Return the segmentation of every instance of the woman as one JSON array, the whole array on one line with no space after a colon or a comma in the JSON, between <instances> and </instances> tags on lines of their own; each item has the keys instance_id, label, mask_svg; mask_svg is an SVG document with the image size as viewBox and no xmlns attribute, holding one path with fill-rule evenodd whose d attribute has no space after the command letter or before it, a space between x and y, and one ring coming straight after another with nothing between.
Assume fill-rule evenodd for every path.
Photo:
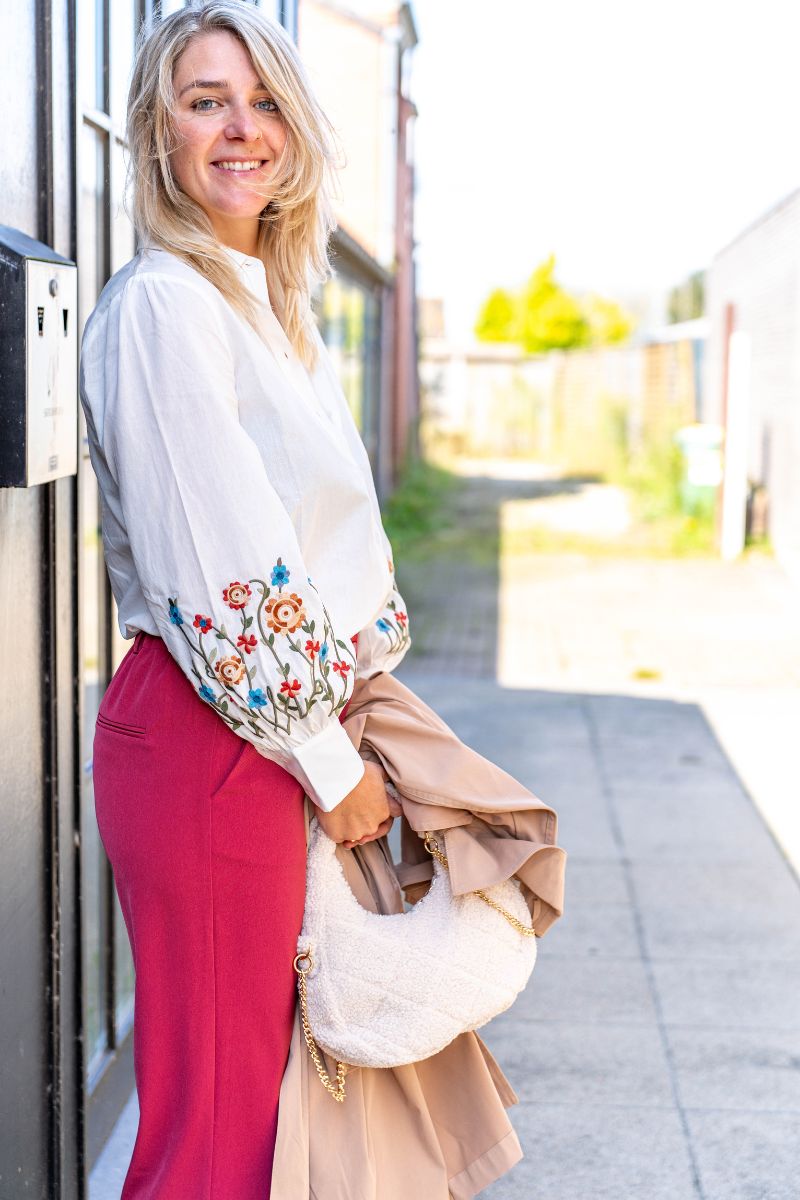
<instances>
[{"instance_id":1,"label":"woman","mask_svg":"<svg viewBox=\"0 0 800 1200\"><path fill-rule=\"evenodd\" d=\"M220 0L180 11L159 24L138 47L127 115L134 221L142 250L107 283L84 331L81 354L81 399L102 500L102 540L123 636L135 639L100 704L94 747L95 800L100 834L112 865L136 967L134 1052L141 1122L123 1200L263 1200L269 1193L278 1101L295 1011L294 949L302 920L305 885L304 793L329 836L347 848L382 837L398 812L379 763L362 760L341 726L356 675L392 670L410 646L408 626L366 454L310 311L310 292L329 272L331 128L315 101L291 40L254 6Z\"/></svg>"}]
</instances>

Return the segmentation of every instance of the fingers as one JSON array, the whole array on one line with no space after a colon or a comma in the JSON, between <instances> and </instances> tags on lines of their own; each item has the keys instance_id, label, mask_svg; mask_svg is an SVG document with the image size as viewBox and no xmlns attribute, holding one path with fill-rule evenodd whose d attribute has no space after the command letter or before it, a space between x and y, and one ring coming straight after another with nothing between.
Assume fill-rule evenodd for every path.
<instances>
[{"instance_id":1,"label":"fingers","mask_svg":"<svg viewBox=\"0 0 800 1200\"><path fill-rule=\"evenodd\" d=\"M346 840L341 843L345 848L351 849L355 846L364 844L370 841L378 839L388 834L392 826L394 818L391 816L383 821L373 833L364 835L357 840Z\"/></svg>"}]
</instances>

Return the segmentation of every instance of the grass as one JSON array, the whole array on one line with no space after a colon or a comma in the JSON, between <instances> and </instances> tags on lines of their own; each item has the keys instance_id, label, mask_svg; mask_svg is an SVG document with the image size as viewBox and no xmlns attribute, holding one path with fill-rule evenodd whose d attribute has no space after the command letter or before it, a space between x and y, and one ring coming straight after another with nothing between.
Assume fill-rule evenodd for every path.
<instances>
[{"instance_id":1,"label":"grass","mask_svg":"<svg viewBox=\"0 0 800 1200\"><path fill-rule=\"evenodd\" d=\"M384 507L384 524L398 562L457 558L476 566L495 567L501 555L570 553L598 557L684 557L710 554L714 549L714 520L712 510L682 511L680 492L682 464L678 450L667 446L606 472L605 481L622 487L631 498L632 527L621 536L604 538L552 529L535 522L535 502L531 504L531 523L501 532L497 498L475 481L423 458L407 460L396 489Z\"/></svg>"},{"instance_id":2,"label":"grass","mask_svg":"<svg viewBox=\"0 0 800 1200\"><path fill-rule=\"evenodd\" d=\"M397 486L383 508L384 528L399 562L406 558L416 558L429 547L446 538L447 534L457 529L455 502L456 494L463 482L457 475L420 458L414 458L405 465Z\"/></svg>"}]
</instances>

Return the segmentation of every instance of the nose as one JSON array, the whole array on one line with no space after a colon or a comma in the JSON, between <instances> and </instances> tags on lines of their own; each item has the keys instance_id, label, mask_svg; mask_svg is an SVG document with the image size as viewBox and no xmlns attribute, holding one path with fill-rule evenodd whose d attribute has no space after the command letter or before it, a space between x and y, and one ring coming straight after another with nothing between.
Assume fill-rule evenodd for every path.
<instances>
[{"instance_id":1,"label":"nose","mask_svg":"<svg viewBox=\"0 0 800 1200\"><path fill-rule=\"evenodd\" d=\"M225 128L225 136L232 139L240 139L248 142L257 140L260 135L259 125L249 106L246 104L235 107L230 119Z\"/></svg>"}]
</instances>

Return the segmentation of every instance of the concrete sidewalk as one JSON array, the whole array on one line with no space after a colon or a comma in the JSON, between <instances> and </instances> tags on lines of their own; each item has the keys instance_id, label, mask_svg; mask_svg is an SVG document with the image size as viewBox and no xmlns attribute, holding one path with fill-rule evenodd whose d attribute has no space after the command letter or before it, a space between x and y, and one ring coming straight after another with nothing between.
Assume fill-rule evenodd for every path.
<instances>
[{"instance_id":1,"label":"concrete sidewalk","mask_svg":"<svg viewBox=\"0 0 800 1200\"><path fill-rule=\"evenodd\" d=\"M569 850L565 915L542 939L535 973L525 995L483 1033L522 1100L511 1112L527 1158L485 1195L492 1200L792 1200L800 1196L800 892L796 876L739 781L698 705L661 700L504 689L489 681L460 681L407 672L403 677L474 747L498 762L558 809L560 843Z\"/></svg>"}]
</instances>

